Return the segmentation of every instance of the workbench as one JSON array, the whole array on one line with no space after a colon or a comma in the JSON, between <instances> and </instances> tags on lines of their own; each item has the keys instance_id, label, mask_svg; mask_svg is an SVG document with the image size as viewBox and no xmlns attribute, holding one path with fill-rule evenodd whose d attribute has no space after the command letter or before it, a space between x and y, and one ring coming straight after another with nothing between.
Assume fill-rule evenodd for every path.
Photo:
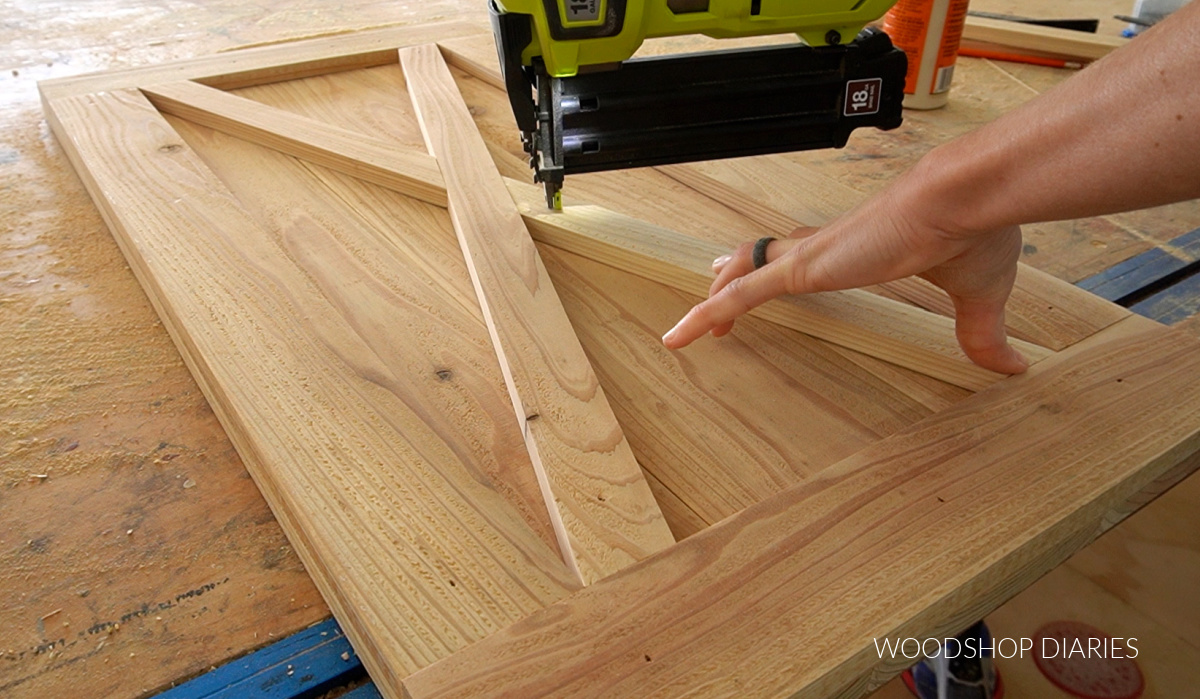
<instances>
[{"instance_id":1,"label":"workbench","mask_svg":"<svg viewBox=\"0 0 1200 699\"><path fill-rule=\"evenodd\" d=\"M345 30L452 18L486 26L482 7L464 2L423 3L417 8L354 2L334 8L303 0L262 9L222 1L181 7L133 0L75 7L12 8L6 28L0 171L4 184L0 303L0 579L0 695L141 697L289 636L305 650L340 634L328 623L298 640L293 635L329 618L327 610L192 379L44 122L34 83L53 77L171 60ZM988 618L996 633L1027 636L1044 621L1069 615L1144 641L1142 665L1151 688L1166 697L1200 678L1200 610L1189 593L1200 578L1200 542L1196 538L1200 480L1193 477L1080 553ZM1026 227L1023 262L1189 330L1200 328L1190 263L1196 261L1200 207L1195 202L1128 214ZM855 134L846 150L804 154L803 161L844 185L869 194L934 146L978 126L1067 77L1068 71L963 58L949 108L930 113L908 112L904 128L889 134ZM1011 688L1042 697L1054 691L1030 664L999 663ZM1059 13L1108 18L1129 3L1082 1L1060 4ZM1029 2L977 2L980 10L1036 14ZM340 649L337 677L353 676L352 650ZM274 655L281 683L294 676L287 655ZM880 696L905 696L894 682Z\"/></svg>"}]
</instances>

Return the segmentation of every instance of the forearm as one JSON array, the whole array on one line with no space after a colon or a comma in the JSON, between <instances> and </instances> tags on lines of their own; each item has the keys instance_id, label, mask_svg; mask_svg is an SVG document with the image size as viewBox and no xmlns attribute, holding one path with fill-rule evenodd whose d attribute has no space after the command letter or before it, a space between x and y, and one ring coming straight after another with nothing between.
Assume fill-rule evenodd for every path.
<instances>
[{"instance_id":1,"label":"forearm","mask_svg":"<svg viewBox=\"0 0 1200 699\"><path fill-rule=\"evenodd\" d=\"M938 203L951 219L948 223L963 234L979 233L1015 224L1083 217L1141 208L1200 197L1200 2L1193 2L1136 40L1043 95L982 128L933 151L911 173L909 186L922 189L921 200Z\"/></svg>"}]
</instances>

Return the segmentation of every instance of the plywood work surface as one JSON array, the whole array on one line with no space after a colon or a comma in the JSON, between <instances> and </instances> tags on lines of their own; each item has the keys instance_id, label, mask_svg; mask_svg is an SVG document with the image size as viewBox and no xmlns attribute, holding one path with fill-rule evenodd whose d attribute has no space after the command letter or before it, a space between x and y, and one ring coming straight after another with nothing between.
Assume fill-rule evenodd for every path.
<instances>
[{"instance_id":1,"label":"plywood work surface","mask_svg":"<svg viewBox=\"0 0 1200 699\"><path fill-rule=\"evenodd\" d=\"M0 590L9 601L0 614L0 695L22 697L65 695L140 696L327 616L328 610L256 488L43 121L33 81L92 70L162 63L241 45L383 25L461 18L485 28L476 2L425 3L411 9L367 3L319 4L298 0L260 9L217 0L168 10L143 0L117 0L93 17L44 4L22 8L3 29L6 96L0 107L0 212L0 417ZM627 435L635 455L658 468L646 477L677 537L688 536L962 399L965 391L761 321L749 321L726 343L706 343L681 362L662 351L654 338L696 298L556 249L542 247L543 258L620 423L648 426ZM1061 71L964 60L951 110L910 116L902 131L854 138L846 151L789 156L789 160L855 191L870 191L937 142L998 114L1064 77ZM348 226L323 203L349 198L370 226L412 212L389 196L335 173L171 117L168 121L235 194L257 227L286 226L288 202L312 206L314 220ZM424 145L395 64L250 88L237 93L350 130L381 136L412 150ZM648 170L621 178L597 174L571 184L567 194L725 245L755 237L768 228L728 206L712 207L690 187ZM1179 234L1196 213L1184 206L1028 230L1025 261L1071 280ZM1154 566L1160 552L1190 571L1194 542L1163 536L1143 528L1075 567L1123 604L1155 606L1174 593ZM502 96L458 71L455 76L503 174L526 178ZM502 496L516 519L550 550L554 532L537 514L531 491L518 482ZM288 178L266 188L237 166L242 157L280 162ZM1149 614L1189 640L1189 617L1159 608ZM363 258L333 256L319 253L325 273L351 273ZM456 254L452 236L421 253L445 261ZM732 450L744 455L743 467L733 479L722 464ZM479 376L505 401L500 375L487 368ZM793 217L821 203L805 196L784 213ZM664 192L646 200L629 198L630 187ZM481 324L470 353L488 349ZM708 448L688 454L680 445L705 442ZM377 342L406 344L381 330ZM292 242L311 243L300 226Z\"/></svg>"}]
</instances>

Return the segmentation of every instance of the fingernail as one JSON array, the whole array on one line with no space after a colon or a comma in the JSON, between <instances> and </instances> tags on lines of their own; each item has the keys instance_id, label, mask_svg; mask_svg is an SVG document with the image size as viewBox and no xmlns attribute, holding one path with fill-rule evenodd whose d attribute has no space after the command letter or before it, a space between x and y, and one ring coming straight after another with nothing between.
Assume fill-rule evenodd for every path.
<instances>
[{"instance_id":1,"label":"fingernail","mask_svg":"<svg viewBox=\"0 0 1200 699\"><path fill-rule=\"evenodd\" d=\"M715 259L712 264L712 269L716 272L720 272L723 267L732 259L732 255L726 254Z\"/></svg>"},{"instance_id":2,"label":"fingernail","mask_svg":"<svg viewBox=\"0 0 1200 699\"><path fill-rule=\"evenodd\" d=\"M1021 352L1014 349L1014 352L1019 362L1027 369L1030 364L1028 360Z\"/></svg>"},{"instance_id":3,"label":"fingernail","mask_svg":"<svg viewBox=\"0 0 1200 699\"><path fill-rule=\"evenodd\" d=\"M664 345L669 345L676 335L677 334L678 326L675 326L670 330L662 336L662 341Z\"/></svg>"}]
</instances>

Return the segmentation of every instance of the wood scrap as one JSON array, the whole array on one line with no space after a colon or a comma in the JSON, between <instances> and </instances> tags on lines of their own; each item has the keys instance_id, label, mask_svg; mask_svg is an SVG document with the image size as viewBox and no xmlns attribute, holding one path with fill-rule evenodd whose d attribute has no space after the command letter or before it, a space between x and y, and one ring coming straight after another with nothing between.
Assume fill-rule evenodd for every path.
<instances>
[{"instance_id":1,"label":"wood scrap","mask_svg":"<svg viewBox=\"0 0 1200 699\"><path fill-rule=\"evenodd\" d=\"M1099 35L1059 28L1038 26L988 18L969 16L966 20L962 37L964 42L975 42L1012 49L1019 49L1035 51L1042 55L1062 57L1086 62L1098 59L1125 45L1128 39Z\"/></svg>"}]
</instances>

